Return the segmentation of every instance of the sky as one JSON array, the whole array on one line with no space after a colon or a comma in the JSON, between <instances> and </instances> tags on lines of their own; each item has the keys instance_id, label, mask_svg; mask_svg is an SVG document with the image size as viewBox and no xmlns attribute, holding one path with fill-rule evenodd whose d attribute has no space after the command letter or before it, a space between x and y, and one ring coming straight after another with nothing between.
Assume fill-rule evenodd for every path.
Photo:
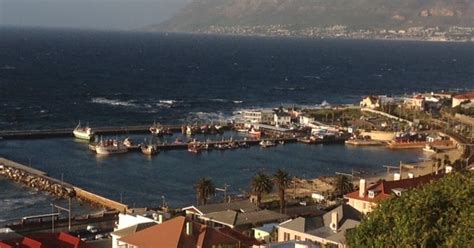
<instances>
[{"instance_id":1,"label":"sky","mask_svg":"<svg viewBox=\"0 0 474 248\"><path fill-rule=\"evenodd\" d=\"M133 30L142 28L152 24L160 23L173 15L190 0L0 0L0 26L25 26L58 27L92 29Z\"/></svg>"}]
</instances>

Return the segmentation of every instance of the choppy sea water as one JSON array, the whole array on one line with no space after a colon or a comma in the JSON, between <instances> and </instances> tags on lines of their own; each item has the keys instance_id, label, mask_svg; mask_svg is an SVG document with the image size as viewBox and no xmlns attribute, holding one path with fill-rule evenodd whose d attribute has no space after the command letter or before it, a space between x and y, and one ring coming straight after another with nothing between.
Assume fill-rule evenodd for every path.
<instances>
[{"instance_id":1,"label":"choppy sea water","mask_svg":"<svg viewBox=\"0 0 474 248\"><path fill-rule=\"evenodd\" d=\"M201 120L225 120L244 109L296 104L306 106L315 106L325 101L332 103L355 103L365 94L399 94L421 91L474 88L474 45L470 43L434 43L412 42L262 38L176 34L158 34L47 29L0 28L0 129L14 129L72 127L80 120L93 126L139 124L151 123L155 120L164 123L195 122ZM331 146L311 146L292 144L266 150L255 147L243 150L205 153L197 157L181 150L164 152L151 160L137 153L100 159L88 152L86 146L71 139L53 139L28 141L0 141L0 155L24 163L29 163L55 177L63 177L67 181L116 200L123 199L127 204L139 206L159 204L163 194L172 206L177 207L195 202L193 185L199 177L208 176L213 178L217 186L228 183L234 195L248 189L249 179L259 170L272 171L280 167L286 168L291 174L302 177L333 175L335 171L359 170L376 171L382 170L381 165L415 160L422 155L415 151L389 151L382 148L352 148L339 145ZM25 188L10 182L0 181L0 219L5 220L25 215L49 212L49 203L55 198Z\"/></svg>"}]
</instances>

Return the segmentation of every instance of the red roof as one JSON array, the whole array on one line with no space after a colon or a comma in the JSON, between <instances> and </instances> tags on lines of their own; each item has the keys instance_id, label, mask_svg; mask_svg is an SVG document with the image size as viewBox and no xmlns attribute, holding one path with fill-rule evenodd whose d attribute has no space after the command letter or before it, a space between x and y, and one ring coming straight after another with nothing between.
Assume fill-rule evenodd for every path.
<instances>
[{"instance_id":1,"label":"red roof","mask_svg":"<svg viewBox=\"0 0 474 248\"><path fill-rule=\"evenodd\" d=\"M125 243L136 246L139 248L151 248L160 247L165 248L170 247L210 247L220 245L237 245L240 241L217 230L195 222L188 221L185 217L180 216L158 225L153 226L128 236L121 238L120 240ZM190 222L192 226L192 234L188 235L186 232L186 223Z\"/></svg>"},{"instance_id":2,"label":"red roof","mask_svg":"<svg viewBox=\"0 0 474 248\"><path fill-rule=\"evenodd\" d=\"M469 92L467 93L454 96L454 98L461 99L474 99L474 90L473 92Z\"/></svg>"},{"instance_id":3,"label":"red roof","mask_svg":"<svg viewBox=\"0 0 474 248\"><path fill-rule=\"evenodd\" d=\"M48 248L52 247L71 248L90 248L92 247L82 241L78 238L73 236L66 233L60 232L62 233L38 233L29 235L23 238L3 241L0 241L0 248ZM15 245L19 243L19 246Z\"/></svg>"},{"instance_id":4,"label":"red roof","mask_svg":"<svg viewBox=\"0 0 474 248\"><path fill-rule=\"evenodd\" d=\"M393 192L391 191L394 189L403 189L405 190L415 188L417 187L438 179L445 175L441 173L437 175L430 174L423 176L412 178L403 179L395 181L390 181L380 180L373 185L366 189L368 190L366 191L372 190L377 192L373 198L369 197L367 191L363 198L359 196L359 191L352 192L345 195L346 198L357 199L369 202L377 202L391 197Z\"/></svg>"}]
</instances>

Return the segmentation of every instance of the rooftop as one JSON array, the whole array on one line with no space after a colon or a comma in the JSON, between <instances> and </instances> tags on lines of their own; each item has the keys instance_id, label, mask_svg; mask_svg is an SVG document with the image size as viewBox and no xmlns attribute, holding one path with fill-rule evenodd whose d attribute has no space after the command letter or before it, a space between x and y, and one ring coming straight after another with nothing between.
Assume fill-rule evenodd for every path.
<instances>
[{"instance_id":1,"label":"rooftop","mask_svg":"<svg viewBox=\"0 0 474 248\"><path fill-rule=\"evenodd\" d=\"M244 212L248 212L260 210L256 205L247 200L241 200L243 201L238 201L234 202L226 203L211 204L199 206L191 206L183 208L182 210L187 210L194 211L201 215L202 215L215 212L219 212L228 210L232 210Z\"/></svg>"},{"instance_id":2,"label":"rooftop","mask_svg":"<svg viewBox=\"0 0 474 248\"><path fill-rule=\"evenodd\" d=\"M277 212L268 210L264 210L249 212L241 212L230 210L225 211L217 212L210 213L202 216L202 218L208 220L212 221L229 226L235 227L249 225L258 225L265 224L273 222L278 222L288 218L287 215L281 214Z\"/></svg>"},{"instance_id":3,"label":"rooftop","mask_svg":"<svg viewBox=\"0 0 474 248\"><path fill-rule=\"evenodd\" d=\"M461 99L474 99L474 91L470 92L469 92L462 94L454 96L454 98Z\"/></svg>"},{"instance_id":4,"label":"rooftop","mask_svg":"<svg viewBox=\"0 0 474 248\"><path fill-rule=\"evenodd\" d=\"M370 202L377 202L391 197L393 190L410 189L415 188L424 184L429 183L440 178L445 174L441 173L437 175L430 174L423 176L412 178L403 179L395 181L390 181L380 180L373 185L367 188L366 192L363 197L359 197L359 191L355 191L347 194L346 193L345 198L349 198L362 200ZM374 197L370 198L367 192L371 190L377 192L379 192Z\"/></svg>"},{"instance_id":5,"label":"rooftop","mask_svg":"<svg viewBox=\"0 0 474 248\"><path fill-rule=\"evenodd\" d=\"M201 224L194 222L187 221L185 217L180 216L158 225L153 226L133 234L120 239L122 242L141 248L150 248L161 247L165 248L170 247L211 247L215 245L235 245L239 243L239 240L233 237L227 235L217 230ZM191 232L187 234L186 226L187 222L191 224Z\"/></svg>"}]
</instances>

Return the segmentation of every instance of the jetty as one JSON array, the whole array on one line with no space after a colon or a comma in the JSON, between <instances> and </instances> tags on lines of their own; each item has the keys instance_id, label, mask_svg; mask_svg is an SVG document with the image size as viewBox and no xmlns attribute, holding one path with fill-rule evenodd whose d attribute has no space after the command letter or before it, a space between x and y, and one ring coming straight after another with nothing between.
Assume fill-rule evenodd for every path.
<instances>
[{"instance_id":1,"label":"jetty","mask_svg":"<svg viewBox=\"0 0 474 248\"><path fill-rule=\"evenodd\" d=\"M44 129L20 130L0 131L0 139L39 139L61 137L74 137L73 132L74 128L65 128L61 129ZM150 133L150 129L151 125L137 125L133 126L97 127L92 128L96 135L110 135L133 134L146 134ZM165 128L173 132L182 132L182 125L161 125ZM228 128L227 124L224 128Z\"/></svg>"}]
</instances>

